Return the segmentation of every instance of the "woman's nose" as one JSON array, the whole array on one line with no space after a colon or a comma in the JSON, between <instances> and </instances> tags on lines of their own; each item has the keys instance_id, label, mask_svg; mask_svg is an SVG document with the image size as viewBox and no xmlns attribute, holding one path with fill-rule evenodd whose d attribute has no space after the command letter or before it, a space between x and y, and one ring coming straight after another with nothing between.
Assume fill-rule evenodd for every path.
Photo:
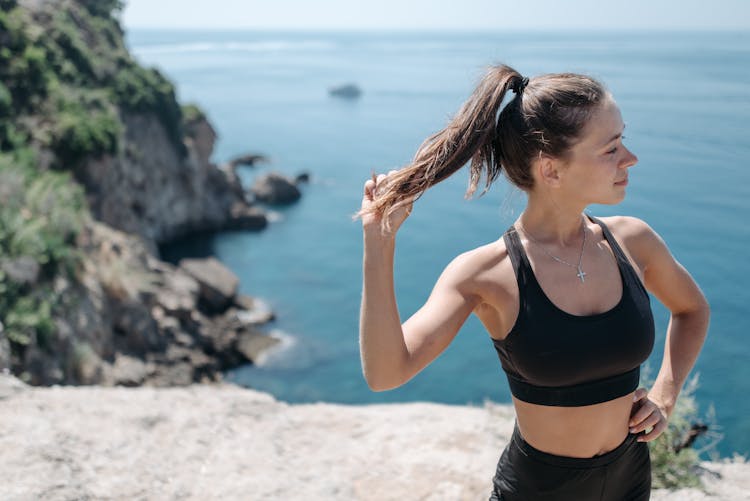
<instances>
[{"instance_id":1,"label":"woman's nose","mask_svg":"<svg viewBox=\"0 0 750 501\"><path fill-rule=\"evenodd\" d=\"M633 153L629 149L625 148L627 153L623 160L622 167L630 167L634 165L638 162L638 157Z\"/></svg>"}]
</instances>

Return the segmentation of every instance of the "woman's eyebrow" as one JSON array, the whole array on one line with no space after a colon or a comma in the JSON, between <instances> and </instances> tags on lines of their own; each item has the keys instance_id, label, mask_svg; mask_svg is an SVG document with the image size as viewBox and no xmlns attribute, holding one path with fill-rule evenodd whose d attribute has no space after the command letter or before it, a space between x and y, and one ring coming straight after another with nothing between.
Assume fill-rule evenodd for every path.
<instances>
[{"instance_id":1,"label":"woman's eyebrow","mask_svg":"<svg viewBox=\"0 0 750 501\"><path fill-rule=\"evenodd\" d=\"M621 137L622 136L622 132L625 128L625 125L623 125L623 127L622 131L618 133L616 134L604 143L604 145L608 144L613 141Z\"/></svg>"}]
</instances>

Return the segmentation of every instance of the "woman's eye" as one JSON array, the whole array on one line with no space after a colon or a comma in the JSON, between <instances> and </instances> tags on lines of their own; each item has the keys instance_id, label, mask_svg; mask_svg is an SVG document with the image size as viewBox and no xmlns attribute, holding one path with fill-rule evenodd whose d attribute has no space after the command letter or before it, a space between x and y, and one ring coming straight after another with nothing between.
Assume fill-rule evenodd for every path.
<instances>
[{"instance_id":1,"label":"woman's eye","mask_svg":"<svg viewBox=\"0 0 750 501\"><path fill-rule=\"evenodd\" d=\"M618 148L617 147L613 147L613 148L605 153L609 154L613 154L616 153ZM626 137L623 135L621 135L620 138L621 141L625 139Z\"/></svg>"}]
</instances>

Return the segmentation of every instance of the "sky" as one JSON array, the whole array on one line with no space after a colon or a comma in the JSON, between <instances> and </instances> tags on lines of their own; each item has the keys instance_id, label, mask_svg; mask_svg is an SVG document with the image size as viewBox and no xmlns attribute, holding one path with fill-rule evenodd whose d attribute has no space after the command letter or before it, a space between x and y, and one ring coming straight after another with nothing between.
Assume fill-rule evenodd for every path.
<instances>
[{"instance_id":1,"label":"sky","mask_svg":"<svg viewBox=\"0 0 750 501\"><path fill-rule=\"evenodd\" d=\"M621 0L617 2L604 2L597 0L392 0L360 2L353 0L126 0L121 19L126 29L136 28L273 29L304 30L456 30L651 30L655 29L676 30L698 29L705 30L750 30L750 0Z\"/></svg>"}]
</instances>

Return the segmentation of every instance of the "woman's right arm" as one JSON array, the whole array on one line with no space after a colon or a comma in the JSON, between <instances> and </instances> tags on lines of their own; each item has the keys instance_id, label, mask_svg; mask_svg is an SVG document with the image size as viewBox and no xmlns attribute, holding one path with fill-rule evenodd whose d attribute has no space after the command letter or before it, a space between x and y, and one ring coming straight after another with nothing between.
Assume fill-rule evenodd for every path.
<instances>
[{"instance_id":1,"label":"woman's right arm","mask_svg":"<svg viewBox=\"0 0 750 501\"><path fill-rule=\"evenodd\" d=\"M376 391L384 391L404 384L438 356L450 343L462 325L479 302L479 297L473 293L470 279L473 274L471 261L468 253L458 256L443 271L425 304L402 325L400 319L395 294L393 271L395 247L395 232L409 213L410 207L394 214L391 221L392 232L387 234L381 232L379 219L372 217L363 218L363 289L360 316L360 350L364 376L370 388ZM363 208L376 197L376 185L384 180L385 176L381 174L376 181L370 180L365 185Z\"/></svg>"}]
</instances>

